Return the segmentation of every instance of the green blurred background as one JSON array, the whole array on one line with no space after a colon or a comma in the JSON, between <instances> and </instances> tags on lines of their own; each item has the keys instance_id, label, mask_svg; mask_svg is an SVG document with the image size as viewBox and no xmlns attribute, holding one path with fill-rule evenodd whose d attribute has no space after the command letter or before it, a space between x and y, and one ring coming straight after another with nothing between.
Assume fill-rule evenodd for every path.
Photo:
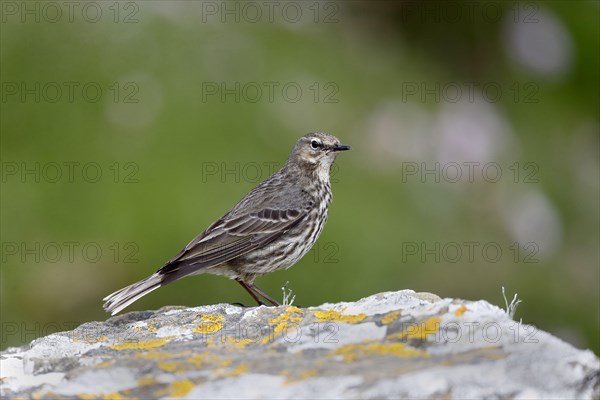
<instances>
[{"instance_id":1,"label":"green blurred background","mask_svg":"<svg viewBox=\"0 0 600 400\"><path fill-rule=\"evenodd\" d=\"M449 297L486 300L504 306L501 287L523 300L515 317L599 354L599 109L599 2L249 2L162 1L73 3L72 9L61 3L3 1L1 35L1 146L2 168L1 219L1 349L86 321L107 319L100 298L151 273L283 162L298 136L317 130L333 133L354 149L339 156L333 175L334 197L329 222L316 247L294 267L258 280L259 287L281 299L281 286L288 280L300 306L358 299L371 294L408 288ZM154 309L167 305L199 305L227 302L253 303L241 287L225 278L206 275L181 280L143 298L128 310Z\"/></svg>"}]
</instances>

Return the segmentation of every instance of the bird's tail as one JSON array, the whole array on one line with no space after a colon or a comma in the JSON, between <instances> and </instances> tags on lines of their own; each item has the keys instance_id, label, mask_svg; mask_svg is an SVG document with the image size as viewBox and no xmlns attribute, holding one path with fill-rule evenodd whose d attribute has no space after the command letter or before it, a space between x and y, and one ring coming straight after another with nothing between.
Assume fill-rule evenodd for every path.
<instances>
[{"instance_id":1,"label":"bird's tail","mask_svg":"<svg viewBox=\"0 0 600 400\"><path fill-rule=\"evenodd\" d=\"M107 296L103 299L105 302L103 306L104 309L114 315L122 310L145 295L158 288L164 284L163 280L164 276L158 273L156 273L140 281L117 291Z\"/></svg>"}]
</instances>

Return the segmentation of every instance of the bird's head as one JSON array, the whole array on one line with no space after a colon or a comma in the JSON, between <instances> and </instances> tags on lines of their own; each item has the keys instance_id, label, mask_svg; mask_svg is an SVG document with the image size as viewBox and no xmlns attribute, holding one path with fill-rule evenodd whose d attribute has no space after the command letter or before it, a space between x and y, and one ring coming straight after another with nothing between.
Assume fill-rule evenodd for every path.
<instances>
[{"instance_id":1,"label":"bird's head","mask_svg":"<svg viewBox=\"0 0 600 400\"><path fill-rule=\"evenodd\" d=\"M332 135L321 132L310 133L300 138L296 143L290 155L290 161L310 169L314 169L321 173L329 173L330 168L334 161L336 156L339 152L352 149L350 146L341 144L339 139Z\"/></svg>"}]
</instances>

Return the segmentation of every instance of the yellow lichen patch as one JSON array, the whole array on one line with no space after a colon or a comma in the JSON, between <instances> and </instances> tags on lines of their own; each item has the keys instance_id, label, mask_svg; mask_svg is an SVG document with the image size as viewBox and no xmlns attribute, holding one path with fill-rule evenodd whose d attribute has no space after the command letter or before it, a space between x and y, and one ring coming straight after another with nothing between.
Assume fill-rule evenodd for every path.
<instances>
[{"instance_id":1,"label":"yellow lichen patch","mask_svg":"<svg viewBox=\"0 0 600 400\"><path fill-rule=\"evenodd\" d=\"M343 357L344 361L351 362L359 358L374 355L392 355L398 357L426 357L430 356L427 352L410 347L403 343L387 343L372 342L368 343L363 343L346 345L339 348L333 352L333 355L340 355Z\"/></svg>"},{"instance_id":2,"label":"yellow lichen patch","mask_svg":"<svg viewBox=\"0 0 600 400\"><path fill-rule=\"evenodd\" d=\"M141 378L137 381L138 386L147 386L157 384L158 382L156 379L156 378L150 376L146 376Z\"/></svg>"},{"instance_id":3,"label":"yellow lichen patch","mask_svg":"<svg viewBox=\"0 0 600 400\"><path fill-rule=\"evenodd\" d=\"M182 397L188 394L195 386L192 381L185 379L187 380L182 380L174 382L170 385L170 397Z\"/></svg>"},{"instance_id":4,"label":"yellow lichen patch","mask_svg":"<svg viewBox=\"0 0 600 400\"><path fill-rule=\"evenodd\" d=\"M248 364L244 363L241 363L236 367L232 370L223 372L218 374L219 377L234 377L238 376L247 372L249 368Z\"/></svg>"},{"instance_id":5,"label":"yellow lichen patch","mask_svg":"<svg viewBox=\"0 0 600 400\"><path fill-rule=\"evenodd\" d=\"M287 370L284 371L283 375L286 376L286 381L285 379L284 384L289 384L294 383L308 379L318 375L320 371L312 369L314 370L307 370L303 371L299 374L295 374L294 376L291 376L290 372Z\"/></svg>"},{"instance_id":6,"label":"yellow lichen patch","mask_svg":"<svg viewBox=\"0 0 600 400\"><path fill-rule=\"evenodd\" d=\"M254 343L254 340L253 340L249 338L243 339L239 339L235 337L226 336L224 342L227 346L231 346L237 349L242 349L248 345L249 344Z\"/></svg>"},{"instance_id":7,"label":"yellow lichen patch","mask_svg":"<svg viewBox=\"0 0 600 400\"><path fill-rule=\"evenodd\" d=\"M361 321L366 318L366 314L362 313L360 314L350 315L352 314L347 315L337 311L333 310L329 310L325 311L315 311L314 314L318 319L323 320L339 322L352 323L356 323Z\"/></svg>"},{"instance_id":8,"label":"yellow lichen patch","mask_svg":"<svg viewBox=\"0 0 600 400\"><path fill-rule=\"evenodd\" d=\"M162 370L168 372L184 372L186 369L184 365L180 363L174 362L165 362L159 361L158 363L157 361L157 366Z\"/></svg>"},{"instance_id":9,"label":"yellow lichen patch","mask_svg":"<svg viewBox=\"0 0 600 400\"><path fill-rule=\"evenodd\" d=\"M98 396L98 395L86 393L85 393L78 394L77 398L84 400L92 400L97 398Z\"/></svg>"},{"instance_id":10,"label":"yellow lichen patch","mask_svg":"<svg viewBox=\"0 0 600 400\"><path fill-rule=\"evenodd\" d=\"M94 366L97 368L101 368L109 366L113 364L114 362L114 360L109 360L101 362L98 364Z\"/></svg>"},{"instance_id":11,"label":"yellow lichen patch","mask_svg":"<svg viewBox=\"0 0 600 400\"><path fill-rule=\"evenodd\" d=\"M217 367L220 368L226 368L228 367L232 364L232 360L229 359L225 359L221 361L220 362Z\"/></svg>"},{"instance_id":12,"label":"yellow lichen patch","mask_svg":"<svg viewBox=\"0 0 600 400\"><path fill-rule=\"evenodd\" d=\"M467 311L467 307L463 304L458 308L456 309L454 314L457 316L461 316Z\"/></svg>"},{"instance_id":13,"label":"yellow lichen patch","mask_svg":"<svg viewBox=\"0 0 600 400\"><path fill-rule=\"evenodd\" d=\"M301 380L307 379L318 375L320 371L316 370L307 370L301 372L300 377Z\"/></svg>"},{"instance_id":14,"label":"yellow lichen patch","mask_svg":"<svg viewBox=\"0 0 600 400\"><path fill-rule=\"evenodd\" d=\"M73 342L83 343L90 344L94 344L94 343L107 341L109 340L108 337L104 336L100 336L102 337L94 338L90 339L90 340L83 338L73 338Z\"/></svg>"},{"instance_id":15,"label":"yellow lichen patch","mask_svg":"<svg viewBox=\"0 0 600 400\"><path fill-rule=\"evenodd\" d=\"M170 336L165 338L133 342L135 341L108 346L112 349L117 350L130 350L128 349L137 350L147 350L161 347L165 345L171 339L175 336Z\"/></svg>"},{"instance_id":16,"label":"yellow lichen patch","mask_svg":"<svg viewBox=\"0 0 600 400\"><path fill-rule=\"evenodd\" d=\"M34 400L38 400L49 399L58 400L67 399L67 397L57 394L44 388L41 389L34 392L33 393L30 398ZM98 397L96 394L95 398L97 399ZM4 399L4 396L0 398Z\"/></svg>"},{"instance_id":17,"label":"yellow lichen patch","mask_svg":"<svg viewBox=\"0 0 600 400\"><path fill-rule=\"evenodd\" d=\"M110 393L106 395L103 396L103 400L122 400L126 398L116 392L113 393Z\"/></svg>"},{"instance_id":18,"label":"yellow lichen patch","mask_svg":"<svg viewBox=\"0 0 600 400\"><path fill-rule=\"evenodd\" d=\"M266 344L273 339L273 336L269 334L267 335L266 335L257 342L257 343L262 344Z\"/></svg>"},{"instance_id":19,"label":"yellow lichen patch","mask_svg":"<svg viewBox=\"0 0 600 400\"><path fill-rule=\"evenodd\" d=\"M392 323L396 321L400 315L400 311L393 311L395 312L391 312L386 315L381 319L381 323L384 325L387 325Z\"/></svg>"},{"instance_id":20,"label":"yellow lichen patch","mask_svg":"<svg viewBox=\"0 0 600 400\"><path fill-rule=\"evenodd\" d=\"M149 332L153 332L157 331L157 327L156 326L157 322L155 321L153 321L149 323L148 322L147 329Z\"/></svg>"},{"instance_id":21,"label":"yellow lichen patch","mask_svg":"<svg viewBox=\"0 0 600 400\"><path fill-rule=\"evenodd\" d=\"M405 331L396 333L388 336L387 339L416 339L425 340L427 336L433 334L439 330L440 326L441 318L437 316L434 316L420 323L411 324Z\"/></svg>"},{"instance_id":22,"label":"yellow lichen patch","mask_svg":"<svg viewBox=\"0 0 600 400\"><path fill-rule=\"evenodd\" d=\"M218 356L208 352L204 352L193 356L186 359L186 362L193 365L196 369L209 364L213 366L216 364L220 368L227 367L231 364L231 360L226 359L224 360Z\"/></svg>"},{"instance_id":23,"label":"yellow lichen patch","mask_svg":"<svg viewBox=\"0 0 600 400\"><path fill-rule=\"evenodd\" d=\"M285 329L291 324L297 324L302 321L303 317L303 310L299 309L300 308L289 306L286 311L275 318L268 320L269 325L276 325L274 329L274 333L277 334L281 332ZM267 335L267 342L269 338Z\"/></svg>"},{"instance_id":24,"label":"yellow lichen patch","mask_svg":"<svg viewBox=\"0 0 600 400\"><path fill-rule=\"evenodd\" d=\"M314 376L315 376L319 375L319 371L318 371L315 369L310 369L307 371L302 371L300 374L300 379L304 380L305 379L311 378Z\"/></svg>"},{"instance_id":25,"label":"yellow lichen patch","mask_svg":"<svg viewBox=\"0 0 600 400\"><path fill-rule=\"evenodd\" d=\"M194 332L204 334L209 334L217 332L221 330L223 326L224 317L220 315L203 315L201 318L201 324L197 327L191 330Z\"/></svg>"},{"instance_id":26,"label":"yellow lichen patch","mask_svg":"<svg viewBox=\"0 0 600 400\"><path fill-rule=\"evenodd\" d=\"M189 358L186 360L187 362L192 364L196 367L198 368L199 367L205 362L205 358L202 354L198 354Z\"/></svg>"}]
</instances>

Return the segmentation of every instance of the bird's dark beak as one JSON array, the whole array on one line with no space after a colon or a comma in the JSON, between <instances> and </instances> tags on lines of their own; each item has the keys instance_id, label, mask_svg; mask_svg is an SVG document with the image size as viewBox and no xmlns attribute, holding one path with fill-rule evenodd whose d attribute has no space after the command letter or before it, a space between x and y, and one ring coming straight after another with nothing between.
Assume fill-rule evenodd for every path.
<instances>
[{"instance_id":1,"label":"bird's dark beak","mask_svg":"<svg viewBox=\"0 0 600 400\"><path fill-rule=\"evenodd\" d=\"M344 151L352 149L351 148L351 146L347 145L339 144L337 144L333 146L332 151L336 152L340 151Z\"/></svg>"}]
</instances>

